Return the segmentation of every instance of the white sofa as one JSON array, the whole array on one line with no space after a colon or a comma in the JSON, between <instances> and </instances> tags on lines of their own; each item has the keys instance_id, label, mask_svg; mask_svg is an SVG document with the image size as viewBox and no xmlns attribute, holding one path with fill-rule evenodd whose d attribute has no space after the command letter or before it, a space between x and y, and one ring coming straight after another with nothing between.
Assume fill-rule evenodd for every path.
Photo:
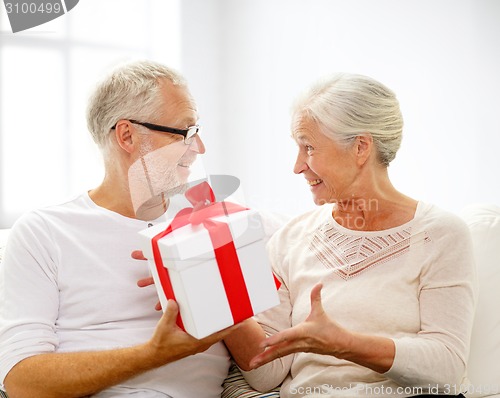
<instances>
[{"instance_id":1,"label":"white sofa","mask_svg":"<svg viewBox=\"0 0 500 398\"><path fill-rule=\"evenodd\" d=\"M466 207L460 214L468 225L470 229L474 245L479 287L479 297L471 344L471 350L468 365L468 373L472 386L471 390L466 393L467 398L488 397L500 397L500 253L500 207L495 205L477 204ZM264 394L251 390L238 371L236 367L232 367L228 378L224 384L223 398L247 397L279 397L279 393L275 391ZM0 229L0 264L8 231ZM272 217L267 229L271 231L275 230L278 224L283 222L282 218Z\"/></svg>"},{"instance_id":2,"label":"white sofa","mask_svg":"<svg viewBox=\"0 0 500 398\"><path fill-rule=\"evenodd\" d=\"M479 289L479 295L471 343L471 349L468 364L468 374L472 387L466 397L500 397L500 248L500 207L495 205L477 205L465 207L460 214L469 226L473 240L477 270Z\"/></svg>"}]
</instances>

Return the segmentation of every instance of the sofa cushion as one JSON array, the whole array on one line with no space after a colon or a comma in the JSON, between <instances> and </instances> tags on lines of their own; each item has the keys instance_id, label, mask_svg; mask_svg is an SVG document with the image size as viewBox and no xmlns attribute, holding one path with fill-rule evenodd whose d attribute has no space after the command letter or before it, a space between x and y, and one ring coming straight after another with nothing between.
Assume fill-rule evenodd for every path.
<instances>
[{"instance_id":1,"label":"sofa cushion","mask_svg":"<svg viewBox=\"0 0 500 398\"><path fill-rule=\"evenodd\" d=\"M246 381L240 371L238 367L233 363L230 368L229 373L226 379L223 384L223 391L220 398L279 398L279 388L276 388L270 391L265 393L261 393L252 389Z\"/></svg>"},{"instance_id":2,"label":"sofa cushion","mask_svg":"<svg viewBox=\"0 0 500 398\"><path fill-rule=\"evenodd\" d=\"M461 215L468 225L471 232L474 248L479 288L479 294L472 336L470 357L468 363L468 375L472 385L466 397L479 397L495 395L500 396L500 283L500 207L495 205L478 204L468 206L462 210Z\"/></svg>"},{"instance_id":3,"label":"sofa cushion","mask_svg":"<svg viewBox=\"0 0 500 398\"><path fill-rule=\"evenodd\" d=\"M0 229L0 263L2 262L3 254L5 249L6 241L7 243L8 234L10 230L8 229Z\"/></svg>"}]
</instances>

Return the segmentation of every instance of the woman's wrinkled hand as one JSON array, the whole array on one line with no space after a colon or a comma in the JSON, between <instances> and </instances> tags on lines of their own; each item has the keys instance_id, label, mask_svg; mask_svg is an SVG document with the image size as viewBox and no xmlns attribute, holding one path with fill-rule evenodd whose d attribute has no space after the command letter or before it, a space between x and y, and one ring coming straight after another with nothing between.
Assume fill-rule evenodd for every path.
<instances>
[{"instance_id":1,"label":"woman's wrinkled hand","mask_svg":"<svg viewBox=\"0 0 500 398\"><path fill-rule=\"evenodd\" d=\"M309 315L305 321L293 327L266 338L261 345L265 350L250 361L250 367L254 369L274 360L296 352L310 352L319 354L339 356L346 345L349 337L349 333L334 322L328 317L323 308L321 298L321 294L322 284L316 284L311 291L311 310Z\"/></svg>"}]
</instances>

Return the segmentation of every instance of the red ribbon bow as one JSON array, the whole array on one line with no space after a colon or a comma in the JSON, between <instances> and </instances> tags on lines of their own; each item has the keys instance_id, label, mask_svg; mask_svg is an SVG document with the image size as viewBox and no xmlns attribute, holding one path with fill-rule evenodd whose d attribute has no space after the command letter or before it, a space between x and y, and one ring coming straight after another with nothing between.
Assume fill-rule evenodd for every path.
<instances>
[{"instance_id":1,"label":"red ribbon bow","mask_svg":"<svg viewBox=\"0 0 500 398\"><path fill-rule=\"evenodd\" d=\"M186 208L178 212L168 227L162 232L153 237L152 242L153 255L161 284L167 298L175 300L175 295L171 283L168 271L164 266L158 244L159 240L173 231L189 224L194 225L203 224L208 231L211 239L218 267L229 304L232 316L235 324L244 320L254 315L247 289L234 244L228 224L212 220L211 218L247 210L246 208L231 202L216 202L214 194L209 184L204 182L187 190L185 196L194 207ZM180 314L177 319L177 324L181 329L185 330Z\"/></svg>"}]
</instances>

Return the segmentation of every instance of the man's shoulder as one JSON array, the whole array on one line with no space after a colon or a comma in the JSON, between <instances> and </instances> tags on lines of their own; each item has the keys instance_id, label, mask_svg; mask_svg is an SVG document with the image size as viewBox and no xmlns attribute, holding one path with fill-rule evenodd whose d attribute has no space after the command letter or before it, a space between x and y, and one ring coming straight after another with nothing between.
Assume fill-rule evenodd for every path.
<instances>
[{"instance_id":1,"label":"man's shoulder","mask_svg":"<svg viewBox=\"0 0 500 398\"><path fill-rule=\"evenodd\" d=\"M26 212L15 222L12 228L13 231L25 228L39 227L51 223L71 219L78 215L83 215L89 210L85 200L84 195L80 195L71 199L58 204L43 207Z\"/></svg>"}]
</instances>

